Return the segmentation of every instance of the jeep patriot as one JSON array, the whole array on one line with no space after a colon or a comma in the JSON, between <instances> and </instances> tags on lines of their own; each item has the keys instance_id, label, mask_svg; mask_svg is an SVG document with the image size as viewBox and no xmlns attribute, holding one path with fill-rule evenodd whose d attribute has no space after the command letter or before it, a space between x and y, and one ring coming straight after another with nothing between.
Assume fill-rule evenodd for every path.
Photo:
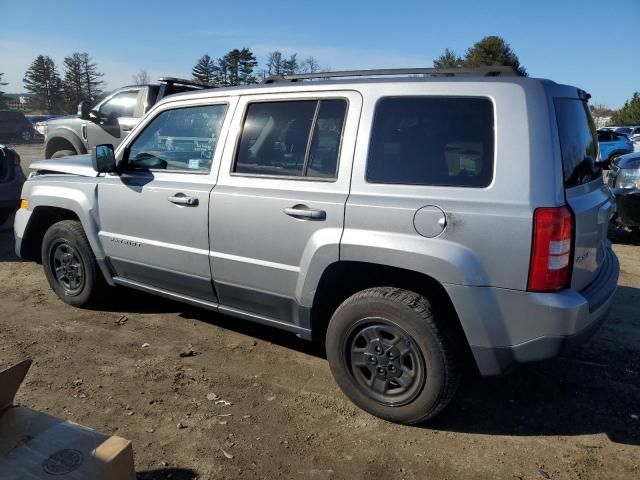
<instances>
[{"instance_id":1,"label":"jeep patriot","mask_svg":"<svg viewBox=\"0 0 640 480\"><path fill-rule=\"evenodd\" d=\"M496 375L519 363L546 359L587 338L603 322L612 305L620 267L606 235L615 204L597 165L598 145L584 90L546 80L520 77L502 66L477 69L352 71L270 78L263 85L205 90L172 95L153 107L117 148L99 144L91 154L36 162L25 186L15 224L16 251L22 258L41 262L52 289L65 302L82 308L118 291L115 286L130 287L324 341L333 377L347 396L365 411L392 421L414 424L433 417L448 404L460 383L462 368L470 362L484 375Z\"/></svg>"}]
</instances>

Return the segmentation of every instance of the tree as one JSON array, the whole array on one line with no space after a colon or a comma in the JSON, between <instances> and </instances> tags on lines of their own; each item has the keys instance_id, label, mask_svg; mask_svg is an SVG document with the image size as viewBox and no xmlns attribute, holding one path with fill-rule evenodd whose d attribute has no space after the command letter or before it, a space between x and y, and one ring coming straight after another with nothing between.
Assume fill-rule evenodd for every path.
<instances>
[{"instance_id":1,"label":"tree","mask_svg":"<svg viewBox=\"0 0 640 480\"><path fill-rule=\"evenodd\" d=\"M497 66L512 66L523 76L527 75L526 69L521 65L517 56L506 41L502 37L496 36L487 36L475 44L465 52L465 56L463 64L466 67Z\"/></svg>"},{"instance_id":2,"label":"tree","mask_svg":"<svg viewBox=\"0 0 640 480\"><path fill-rule=\"evenodd\" d=\"M611 121L613 125L636 125L640 124L640 92L635 92L631 98L632 99L627 100L621 109L613 114Z\"/></svg>"},{"instance_id":3,"label":"tree","mask_svg":"<svg viewBox=\"0 0 640 480\"><path fill-rule=\"evenodd\" d=\"M4 97L4 92L0 90L0 108L2 108L6 107L6 100ZM6 86L8 83L2 81L2 76L3 78L4 73L0 73L0 87Z\"/></svg>"},{"instance_id":4,"label":"tree","mask_svg":"<svg viewBox=\"0 0 640 480\"><path fill-rule=\"evenodd\" d=\"M145 85L150 83L151 82L150 77L147 71L147 70L142 69L137 73L132 76L134 84L137 85Z\"/></svg>"},{"instance_id":5,"label":"tree","mask_svg":"<svg viewBox=\"0 0 640 480\"><path fill-rule=\"evenodd\" d=\"M217 61L216 69L217 79L216 83L220 86L235 86L240 85L253 84L258 82L253 74L254 69L257 65L257 61L254 54L247 48L240 49L235 49L230 51Z\"/></svg>"},{"instance_id":6,"label":"tree","mask_svg":"<svg viewBox=\"0 0 640 480\"><path fill-rule=\"evenodd\" d=\"M98 72L97 65L87 53L81 53L80 56L85 85L85 92L88 98L91 103L95 102L103 93L102 88L104 85L104 81L100 79L103 77L103 73Z\"/></svg>"},{"instance_id":7,"label":"tree","mask_svg":"<svg viewBox=\"0 0 640 480\"><path fill-rule=\"evenodd\" d=\"M215 86L216 76L216 63L208 54L204 54L198 61L192 70L192 75L194 80L200 83L207 84L205 85Z\"/></svg>"},{"instance_id":8,"label":"tree","mask_svg":"<svg viewBox=\"0 0 640 480\"><path fill-rule=\"evenodd\" d=\"M64 106L67 111L73 111L80 102L90 100L85 93L85 84L81 54L76 52L69 56L64 58L63 64L64 68L63 84L64 98Z\"/></svg>"},{"instance_id":9,"label":"tree","mask_svg":"<svg viewBox=\"0 0 640 480\"><path fill-rule=\"evenodd\" d=\"M57 112L61 110L62 96L62 82L56 68L55 63L49 56L39 55L31 64L25 73L23 81L26 90L33 94L29 101L29 105L33 108L50 112Z\"/></svg>"},{"instance_id":10,"label":"tree","mask_svg":"<svg viewBox=\"0 0 640 480\"><path fill-rule=\"evenodd\" d=\"M267 58L267 67L265 72L267 76L276 75L282 75L283 61L282 53L278 51L274 51L269 54Z\"/></svg>"},{"instance_id":11,"label":"tree","mask_svg":"<svg viewBox=\"0 0 640 480\"><path fill-rule=\"evenodd\" d=\"M284 75L290 75L294 74L299 73L299 67L297 59L297 54L293 53L288 59L284 59L282 66L282 71Z\"/></svg>"},{"instance_id":12,"label":"tree","mask_svg":"<svg viewBox=\"0 0 640 480\"><path fill-rule=\"evenodd\" d=\"M447 48L446 48L442 55L433 61L433 66L436 68L449 68L462 67L464 60L460 57L455 54L455 52Z\"/></svg>"},{"instance_id":13,"label":"tree","mask_svg":"<svg viewBox=\"0 0 640 480\"><path fill-rule=\"evenodd\" d=\"M322 71L322 70L326 71L329 69L321 67L314 57L311 56L305 59L300 63L300 67L299 69L300 73L316 73Z\"/></svg>"}]
</instances>

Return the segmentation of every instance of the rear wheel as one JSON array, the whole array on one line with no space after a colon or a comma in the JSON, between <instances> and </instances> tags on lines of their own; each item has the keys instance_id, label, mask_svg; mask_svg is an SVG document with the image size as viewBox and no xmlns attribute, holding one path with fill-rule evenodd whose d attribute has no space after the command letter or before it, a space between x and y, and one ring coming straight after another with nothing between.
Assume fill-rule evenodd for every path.
<instances>
[{"instance_id":1,"label":"rear wheel","mask_svg":"<svg viewBox=\"0 0 640 480\"><path fill-rule=\"evenodd\" d=\"M52 159L64 157L69 156L76 155L76 152L73 150L59 150L55 152L51 155Z\"/></svg>"},{"instance_id":2,"label":"rear wheel","mask_svg":"<svg viewBox=\"0 0 640 480\"><path fill-rule=\"evenodd\" d=\"M72 220L65 220L52 225L45 234L42 245L42 260L45 273L51 287L60 299L69 304L79 307L89 306L96 303L101 297L107 286L96 262L95 258L80 222Z\"/></svg>"},{"instance_id":3,"label":"rear wheel","mask_svg":"<svg viewBox=\"0 0 640 480\"><path fill-rule=\"evenodd\" d=\"M326 342L327 355L332 373L344 393L357 405L371 414L391 421L408 424L420 423L438 414L452 400L460 380L459 360L454 354L455 339L451 329L441 327L432 314L431 304L426 297L413 292L393 287L380 287L361 291L348 299L335 311L328 328Z\"/></svg>"}]
</instances>

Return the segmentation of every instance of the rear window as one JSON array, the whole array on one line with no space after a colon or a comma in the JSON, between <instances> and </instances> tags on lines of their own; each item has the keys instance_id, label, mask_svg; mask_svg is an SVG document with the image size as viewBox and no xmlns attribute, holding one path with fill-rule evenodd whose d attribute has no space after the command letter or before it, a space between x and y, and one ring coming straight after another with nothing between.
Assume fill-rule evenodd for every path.
<instances>
[{"instance_id":1,"label":"rear window","mask_svg":"<svg viewBox=\"0 0 640 480\"><path fill-rule=\"evenodd\" d=\"M598 139L595 126L586 103L578 99L556 98L554 102L557 121L563 166L564 180L565 187L571 187L587 183L601 176L601 170L597 164L598 148Z\"/></svg>"},{"instance_id":2,"label":"rear window","mask_svg":"<svg viewBox=\"0 0 640 480\"><path fill-rule=\"evenodd\" d=\"M371 183L428 185L434 186L486 187L491 183L493 175L494 149L494 122L492 101L484 98L437 97L398 97L381 99L378 103L375 112L367 164L366 179Z\"/></svg>"}]
</instances>

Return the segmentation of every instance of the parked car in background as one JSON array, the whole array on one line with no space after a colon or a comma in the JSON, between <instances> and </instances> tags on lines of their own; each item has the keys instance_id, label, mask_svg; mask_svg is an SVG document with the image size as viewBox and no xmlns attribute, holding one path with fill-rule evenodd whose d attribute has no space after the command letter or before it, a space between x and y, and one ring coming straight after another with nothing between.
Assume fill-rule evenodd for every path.
<instances>
[{"instance_id":1,"label":"parked car in background","mask_svg":"<svg viewBox=\"0 0 640 480\"><path fill-rule=\"evenodd\" d=\"M629 139L623 134L609 130L601 129L598 130L599 156L599 162L604 169L608 169L613 161L618 157L625 154L633 152L633 145Z\"/></svg>"},{"instance_id":2,"label":"parked car in background","mask_svg":"<svg viewBox=\"0 0 640 480\"><path fill-rule=\"evenodd\" d=\"M31 141L36 133L32 123L22 112L13 110L0 110L0 140L18 140L26 142Z\"/></svg>"},{"instance_id":3,"label":"parked car in background","mask_svg":"<svg viewBox=\"0 0 640 480\"><path fill-rule=\"evenodd\" d=\"M4 224L9 216L10 216L18 209L20 201L20 195L25 179L20 163L20 156L16 151L3 145L0 145L0 227Z\"/></svg>"},{"instance_id":4,"label":"parked car in background","mask_svg":"<svg viewBox=\"0 0 640 480\"><path fill-rule=\"evenodd\" d=\"M632 233L632 237L635 242L640 242L640 152L620 156L612 166L611 170L608 177L608 184L616 199L616 214L614 218L614 222L619 225L630 229Z\"/></svg>"},{"instance_id":5,"label":"parked car in background","mask_svg":"<svg viewBox=\"0 0 640 480\"><path fill-rule=\"evenodd\" d=\"M640 127L634 127L634 128L629 137L632 143L634 148L634 152L639 152L640 150Z\"/></svg>"},{"instance_id":6,"label":"parked car in background","mask_svg":"<svg viewBox=\"0 0 640 480\"><path fill-rule=\"evenodd\" d=\"M134 288L324 341L331 372L346 395L365 411L395 422L419 423L439 413L454 396L467 360L484 375L498 375L518 363L547 359L584 340L603 323L614 301L620 266L606 234L615 203L597 164L597 137L584 90L550 81L518 76L505 66L474 69L419 69L322 73L269 78L266 84L172 95L156 105L118 146L99 144L90 155L34 162L15 221L15 250L21 258L41 261L51 287L61 300L77 307L89 306L101 296L118 295L106 285Z\"/></svg>"},{"instance_id":7,"label":"parked car in background","mask_svg":"<svg viewBox=\"0 0 640 480\"><path fill-rule=\"evenodd\" d=\"M107 143L117 147L150 108L166 96L177 93L208 88L207 86L188 80L172 78L160 78L158 84L129 86L121 88L113 92L93 108L83 104L79 105L78 114L74 116L67 116L49 120L44 128L45 134L45 158L54 158L87 153L98 144Z\"/></svg>"}]
</instances>

